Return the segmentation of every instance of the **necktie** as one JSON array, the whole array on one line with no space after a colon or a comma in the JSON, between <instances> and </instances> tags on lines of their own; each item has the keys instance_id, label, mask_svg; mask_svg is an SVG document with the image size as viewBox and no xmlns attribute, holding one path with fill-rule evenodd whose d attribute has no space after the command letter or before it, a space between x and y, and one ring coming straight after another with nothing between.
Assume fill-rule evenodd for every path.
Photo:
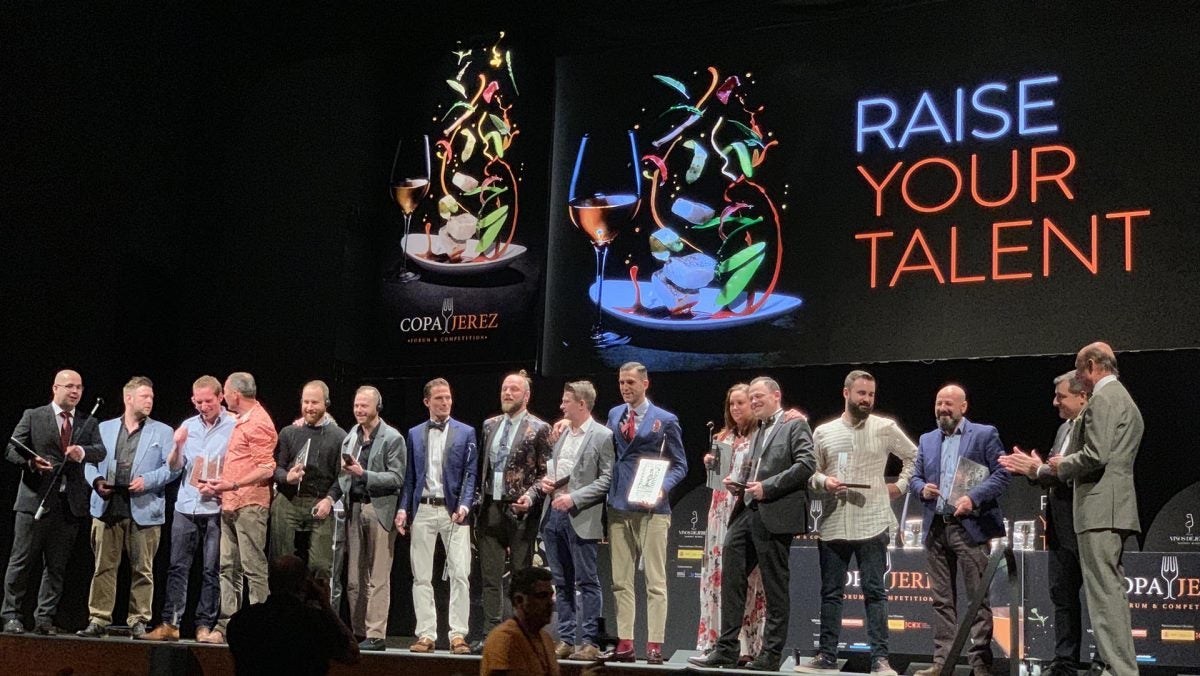
<instances>
[{"instance_id":1,"label":"necktie","mask_svg":"<svg viewBox=\"0 0 1200 676\"><path fill-rule=\"evenodd\" d=\"M440 422L432 420L430 420L428 424L428 428L432 430L444 431L449 419Z\"/></svg>"},{"instance_id":2,"label":"necktie","mask_svg":"<svg viewBox=\"0 0 1200 676\"><path fill-rule=\"evenodd\" d=\"M62 449L65 453L67 447L71 445L72 431L72 426L70 417L71 413L67 411L62 411L60 415L63 419L63 423L60 430L60 438Z\"/></svg>"},{"instance_id":3,"label":"necktie","mask_svg":"<svg viewBox=\"0 0 1200 676\"><path fill-rule=\"evenodd\" d=\"M509 444L508 440L512 427L512 423L511 419L506 417L500 431L500 436L496 456L493 460L494 467L498 470L503 470L509 450Z\"/></svg>"},{"instance_id":4,"label":"necktie","mask_svg":"<svg viewBox=\"0 0 1200 676\"><path fill-rule=\"evenodd\" d=\"M629 408L625 424L622 429L623 435L627 441L632 441L636 434L637 428L636 418L637 416L636 412L633 408Z\"/></svg>"}]
</instances>

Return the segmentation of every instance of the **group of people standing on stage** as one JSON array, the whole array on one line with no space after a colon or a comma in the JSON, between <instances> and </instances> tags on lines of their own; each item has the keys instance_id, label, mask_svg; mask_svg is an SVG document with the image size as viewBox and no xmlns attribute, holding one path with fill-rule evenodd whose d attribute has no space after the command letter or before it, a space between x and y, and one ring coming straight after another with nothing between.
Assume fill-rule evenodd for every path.
<instances>
[{"instance_id":1,"label":"group of people standing on stage","mask_svg":"<svg viewBox=\"0 0 1200 676\"><path fill-rule=\"evenodd\" d=\"M301 419L279 431L257 397L255 380L247 372L195 380L191 398L198 414L174 429L151 418L155 392L149 378L135 377L124 386L124 414L101 424L78 408L83 388L78 372L56 374L50 404L24 412L5 457L24 468L17 496L14 545L5 578L4 631L20 634L29 565L45 563L32 629L56 634L53 620L74 535L90 519L95 564L84 636L104 636L112 622L117 570L124 554L132 570L128 624L135 639L176 641L186 608L188 577L198 549L203 573L193 618L198 642L222 643L247 583L250 604L266 600L268 560L296 553L338 608L343 560L351 627L363 650L384 650L396 536L410 539L417 653L434 651L438 626L432 584L435 541L441 539L450 586L448 639L452 653L486 652L487 645L467 643L472 526L480 562L485 632L515 632L503 619L502 578L531 567L538 539L544 547L555 599L558 659L629 662L637 660L635 574L642 570L646 595L646 662L662 664L667 612L666 566L671 490L688 474L678 417L650 402L646 367L631 361L617 371L622 402L602 422L595 418L596 387L584 379L564 384L560 420L552 426L529 412L530 380L523 371L503 378L499 414L483 422L481 445L474 428L453 418L450 382L437 377L423 387L428 419L403 432L382 420L383 397L369 384L354 392L354 425L346 432L329 415L329 388L314 380L301 389ZM936 427L914 444L893 420L874 413L876 381L867 371L853 370L844 379L842 415L813 429L800 411L783 409L780 384L766 376L727 390L724 426L714 439L730 446L733 466L749 470L726 478L712 496L703 568L697 666L779 670L790 612L789 550L795 535L806 532L809 500L821 500L823 520L818 539L821 580L820 632L816 653L796 669L810 673L836 673L846 574L854 558L860 571L873 674L894 674L888 660L887 547L896 522L890 502L908 493L921 502L935 616L934 665L920 674L938 676L948 658L957 625L957 578L962 577L969 595L980 595L992 539L1005 534L998 499L1015 473L1050 488L1051 579L1058 637L1056 670L1079 666L1079 584L1087 593L1102 674L1136 673L1119 561L1125 536L1139 529L1131 470L1143 429L1137 407L1116 378L1116 359L1108 345L1097 343L1080 350L1074 371L1057 379L1054 403L1065 421L1045 463L1036 452L1006 455L995 427L969 421L966 391L951 383L936 393ZM171 528L171 562L160 624L150 631L154 558L165 517L165 487L181 475ZM597 549L607 522L618 643L601 653L602 589L597 570ZM991 669L991 609L985 600L972 624L968 657L977 674ZM667 460L657 497L632 491L642 460ZM951 496L952 479L964 458L986 468L986 476L961 495ZM540 618L539 578L521 579L520 607ZM889 455L900 460L899 477L886 479ZM344 544L334 528L344 514ZM527 645L542 645L537 627Z\"/></svg>"},{"instance_id":2,"label":"group of people standing on stage","mask_svg":"<svg viewBox=\"0 0 1200 676\"><path fill-rule=\"evenodd\" d=\"M816 653L795 667L801 673L839 673L839 638L847 573L853 557L859 569L873 674L896 674L888 659L887 551L896 521L890 502L910 492L921 504L934 617L933 665L915 672L921 676L940 676L948 661L958 627L958 580L961 576L969 596L983 600L977 616L971 619L967 657L976 676L992 673L992 613L984 585L992 539L1006 534L998 499L1016 473L1049 490L1048 531L1051 594L1055 607L1056 650L1047 673L1062 676L1088 666L1081 660L1080 587L1088 599L1096 647L1090 673L1131 675L1137 672L1120 559L1125 538L1140 530L1132 469L1143 431L1140 412L1117 378L1116 356L1108 345L1094 342L1078 352L1074 370L1056 378L1053 402L1064 422L1046 459L1016 447L1006 455L995 427L967 420L968 399L962 387L950 383L938 391L933 405L937 427L913 443L893 420L874 413L876 379L866 371L852 370L843 381L843 414L812 429L797 410L781 411L776 384L764 378L730 387L725 400L725 426L713 439L732 448L730 467L754 467L749 482L724 478L725 490L714 490L702 563L700 622L694 666L779 670L789 611L787 553L791 537L807 530L805 499L822 501L818 538L821 602ZM983 475L960 495L951 493L954 478L963 459L982 465ZM792 464L769 461L771 449L791 451ZM900 461L900 474L889 482L885 471L890 455Z\"/></svg>"}]
</instances>

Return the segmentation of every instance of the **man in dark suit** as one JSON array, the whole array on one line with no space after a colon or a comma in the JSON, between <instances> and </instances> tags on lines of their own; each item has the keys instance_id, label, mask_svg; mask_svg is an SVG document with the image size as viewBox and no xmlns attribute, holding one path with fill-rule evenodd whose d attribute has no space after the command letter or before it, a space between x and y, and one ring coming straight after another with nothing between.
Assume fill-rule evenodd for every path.
<instances>
[{"instance_id":1,"label":"man in dark suit","mask_svg":"<svg viewBox=\"0 0 1200 676\"><path fill-rule=\"evenodd\" d=\"M38 455L31 460L11 441L7 447L6 460L23 468L14 508L15 515L13 544L5 578L5 591L2 611L5 633L24 633L21 617L27 584L27 568L45 563L33 623L36 632L46 634L57 633L54 618L63 587L63 576L78 530L89 518L91 489L84 477L82 462L101 462L106 455L96 420L77 408L84 388L81 376L73 370L63 370L56 374L52 388L52 403L25 411L11 436ZM62 471L56 476L54 469L60 465ZM38 519L39 506L45 507Z\"/></svg>"},{"instance_id":2,"label":"man in dark suit","mask_svg":"<svg viewBox=\"0 0 1200 676\"><path fill-rule=\"evenodd\" d=\"M749 574L756 565L760 568L767 606L762 652L745 668L763 671L779 671L788 630L790 602L789 549L795 535L806 531L808 513L806 486L815 469L812 433L808 422L801 418L786 420L781 406L782 392L777 382L768 377L758 377L751 382L749 392L751 411L760 424L751 442L752 453L749 479L743 489L726 477L725 484L732 491L741 491L742 498L736 505L728 527L722 559L721 607L737 612L722 612L721 634L715 647L708 655L688 658L692 664L705 667L736 667L739 655L739 636Z\"/></svg>"},{"instance_id":3,"label":"man in dark suit","mask_svg":"<svg viewBox=\"0 0 1200 676\"><path fill-rule=\"evenodd\" d=\"M675 415L652 404L645 396L650 383L646 367L636 362L628 362L619 369L618 382L624 403L611 409L608 418L608 427L614 434L616 458L611 486L608 493L612 587L617 607L618 643L615 649L599 656L606 661L631 662L636 660L633 642L636 612L635 577L639 559L643 563L647 600L647 663L663 664L662 650L667 616L666 549L670 520L669 492L686 476L687 466L678 419ZM639 462L643 460L667 460L670 466L665 473L660 494L647 502L631 503L628 497L638 470Z\"/></svg>"},{"instance_id":4,"label":"man in dark suit","mask_svg":"<svg viewBox=\"0 0 1200 676\"><path fill-rule=\"evenodd\" d=\"M590 381L576 381L565 384L560 409L569 425L554 444L552 460L538 490L543 497L541 533L556 592L557 628L559 642L556 648L557 657L594 662L598 657L599 620L603 613L603 596L597 569L597 544L604 534L603 517L604 502L611 482L614 457L613 432L591 417L597 392Z\"/></svg>"},{"instance_id":5,"label":"man in dark suit","mask_svg":"<svg viewBox=\"0 0 1200 676\"><path fill-rule=\"evenodd\" d=\"M346 589L350 609L351 625L356 634L364 637L359 649L377 651L386 650L385 638L390 606L390 582L396 535L397 496L401 489L406 470L407 450L402 433L379 417L383 407L382 394L373 386L360 386L356 392L353 407L356 423L341 442L344 471L327 496L331 503L344 497L348 505L347 524L348 571Z\"/></svg>"},{"instance_id":6,"label":"man in dark suit","mask_svg":"<svg viewBox=\"0 0 1200 676\"><path fill-rule=\"evenodd\" d=\"M483 631L484 637L502 622L502 580L505 572L506 549L512 572L531 567L538 520L526 518L528 509L536 495L535 486L545 474L552 447L549 441L550 425L528 412L530 381L524 370L504 377L500 393L502 414L485 420L482 430L483 444L479 454L482 465L478 475L481 488L477 495L479 506L475 527L482 582ZM482 641L475 650L482 653Z\"/></svg>"},{"instance_id":7,"label":"man in dark suit","mask_svg":"<svg viewBox=\"0 0 1200 676\"><path fill-rule=\"evenodd\" d=\"M1000 457L1000 464L1014 474L1026 475L1031 482L1046 489L1047 495L1045 512L1046 542L1049 551L1048 568L1051 599L1054 605L1055 657L1044 674L1051 676L1075 676L1079 668L1082 631L1080 595L1083 583L1078 543L1073 524L1073 487L1052 474L1049 464L1044 463L1035 449L1027 453L1014 446L1014 453ZM1070 450L1070 443L1077 418L1088 401L1088 393L1073 370L1054 378L1055 392L1053 403L1064 421L1059 427L1048 457L1059 457Z\"/></svg>"},{"instance_id":8,"label":"man in dark suit","mask_svg":"<svg viewBox=\"0 0 1200 676\"><path fill-rule=\"evenodd\" d=\"M979 594L989 555L989 539L1006 534L998 501L1012 477L999 463L1003 448L996 427L971 422L964 417L968 407L965 391L953 383L940 389L934 402L938 428L921 436L910 491L922 501L924 542L927 552L934 612L934 650L932 667L916 672L920 676L938 676L942 671L957 630L957 578L960 563L968 594L973 597ZM993 624L991 608L986 596L977 616L973 618L968 655L975 676L989 675L992 659L991 645ZM987 477L961 495L954 492L954 478L963 458L986 468Z\"/></svg>"},{"instance_id":9,"label":"man in dark suit","mask_svg":"<svg viewBox=\"0 0 1200 676\"><path fill-rule=\"evenodd\" d=\"M1110 346L1097 342L1084 347L1076 357L1076 373L1091 393L1091 398L1082 413L1068 453L1050 459L1051 471L1074 486L1073 508L1074 526L1078 539L1084 589L1097 650L1089 673L1123 675L1137 673L1136 655L1131 632L1131 620L1121 560L1125 538L1140 531L1133 467L1144 429L1140 411L1119 379L1116 358Z\"/></svg>"},{"instance_id":10,"label":"man in dark suit","mask_svg":"<svg viewBox=\"0 0 1200 676\"><path fill-rule=\"evenodd\" d=\"M452 395L449 383L445 379L437 378L424 385L424 403L429 412L429 420L411 428L408 434L408 444L411 451L400 501L400 510L396 515L396 525L401 535L411 530L410 555L414 579L412 596L416 621L415 634L418 640L409 647L412 652L433 653L437 634L437 616L432 584L433 559L436 540L440 538L446 551L445 564L450 581L449 632L451 652L468 655L471 651L466 639L469 628L470 513L476 492L477 450L475 428L451 418Z\"/></svg>"}]
</instances>

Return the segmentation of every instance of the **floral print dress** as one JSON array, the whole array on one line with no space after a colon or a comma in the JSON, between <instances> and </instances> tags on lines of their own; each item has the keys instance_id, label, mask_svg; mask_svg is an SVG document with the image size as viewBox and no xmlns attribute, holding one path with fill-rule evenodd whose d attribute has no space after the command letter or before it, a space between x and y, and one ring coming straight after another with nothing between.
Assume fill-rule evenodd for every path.
<instances>
[{"instance_id":1,"label":"floral print dress","mask_svg":"<svg viewBox=\"0 0 1200 676\"><path fill-rule=\"evenodd\" d=\"M700 590L700 621L698 631L697 650L708 651L715 647L721 632L721 585L722 577L721 560L728 522L739 497L723 490L714 490L708 516L704 551L702 556ZM755 656L761 652L765 619L766 602L759 569L757 567L749 573L746 600L739 637L740 645L740 655ZM732 445L734 453L749 453L749 437L735 436L732 432L716 440Z\"/></svg>"}]
</instances>

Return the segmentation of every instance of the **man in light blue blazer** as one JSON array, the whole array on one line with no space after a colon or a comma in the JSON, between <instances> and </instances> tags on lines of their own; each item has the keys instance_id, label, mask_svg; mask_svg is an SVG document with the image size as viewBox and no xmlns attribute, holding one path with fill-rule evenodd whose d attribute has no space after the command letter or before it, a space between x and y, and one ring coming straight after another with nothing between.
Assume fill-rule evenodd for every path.
<instances>
[{"instance_id":1,"label":"man in light blue blazer","mask_svg":"<svg viewBox=\"0 0 1200 676\"><path fill-rule=\"evenodd\" d=\"M77 633L82 637L97 638L105 635L112 619L118 569L123 551L128 557L132 574L127 623L135 638L146 633L146 624L151 618L153 595L153 562L159 543L161 526L165 520L165 488L180 472L169 469L168 458L174 447L174 432L168 425L148 418L153 408L154 393L151 379L139 376L131 379L123 388L124 415L99 424L100 435L107 452L104 460L84 465L84 477L94 490L90 498L91 536L95 558L95 566L89 594L89 625Z\"/></svg>"},{"instance_id":2,"label":"man in light blue blazer","mask_svg":"<svg viewBox=\"0 0 1200 676\"><path fill-rule=\"evenodd\" d=\"M646 366L630 361L619 368L618 383L624 403L611 409L607 425L614 435L615 461L612 480L608 495L612 577L612 585L617 608L618 643L615 649L600 655L605 661L633 662L636 658L633 642L636 611L635 574L641 558L646 583L647 605L647 635L646 658L649 664L663 664L662 646L667 615L666 550L670 520L669 492L687 475L687 462L684 452L678 418L672 413L654 405L645 395L650 383ZM642 459L670 461L659 494L646 503L631 503L628 497Z\"/></svg>"},{"instance_id":3,"label":"man in light blue blazer","mask_svg":"<svg viewBox=\"0 0 1200 676\"><path fill-rule=\"evenodd\" d=\"M957 630L957 578L960 564L968 593L972 598L979 593L988 560L990 539L1004 535L1003 516L997 501L1012 477L998 462L1004 448L995 427L970 421L964 417L968 406L965 392L960 386L951 384L940 389L934 402L938 428L920 437L910 491L922 502L924 543L927 553L934 612L934 650L932 667L916 672L921 676L938 676L942 671ZM976 676L990 674L993 625L991 608L986 596L977 616L973 618L968 653L970 664ZM987 477L963 495L951 497L954 477L963 458L987 468Z\"/></svg>"}]
</instances>

